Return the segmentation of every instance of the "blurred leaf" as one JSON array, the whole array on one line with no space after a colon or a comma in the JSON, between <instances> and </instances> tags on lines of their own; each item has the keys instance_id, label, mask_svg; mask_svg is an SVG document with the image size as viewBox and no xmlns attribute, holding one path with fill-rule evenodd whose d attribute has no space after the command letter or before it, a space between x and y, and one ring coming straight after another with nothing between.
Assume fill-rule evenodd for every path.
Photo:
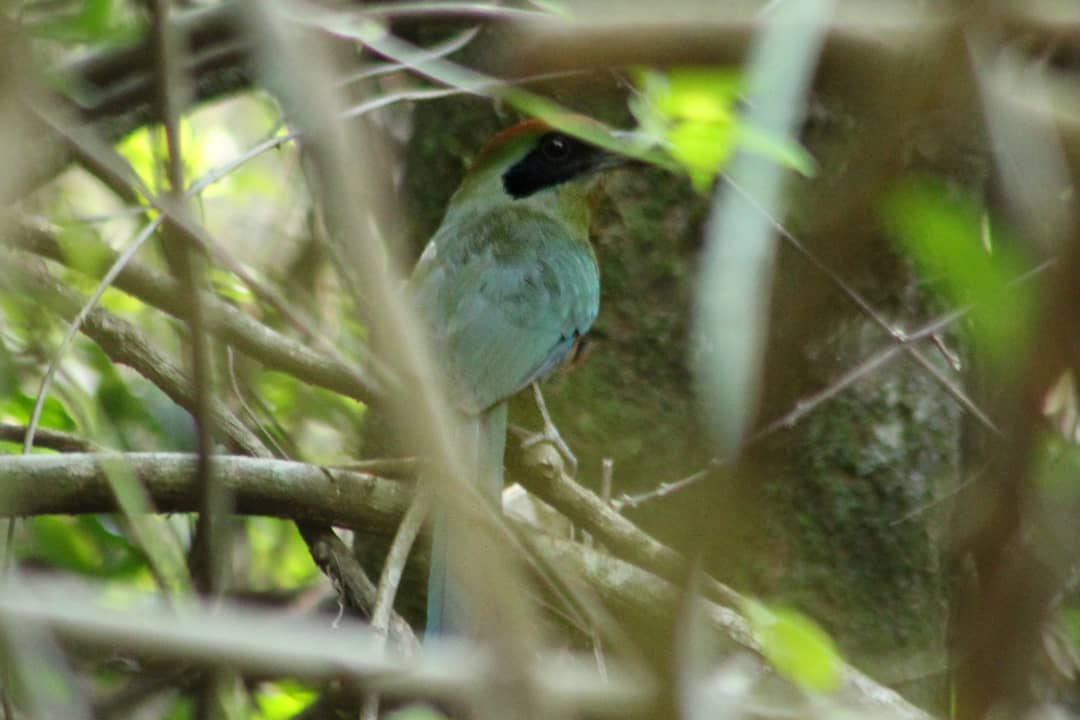
<instances>
[{"instance_id":1,"label":"blurred leaf","mask_svg":"<svg viewBox=\"0 0 1080 720\"><path fill-rule=\"evenodd\" d=\"M656 139L688 173L696 189L705 192L737 150L758 154L805 175L812 175L816 169L814 161L807 151L796 143L749 126L740 119L738 108L743 90L742 75L736 71L712 68L678 68L664 73L653 70L638 70L636 78L640 93L630 99L630 107L642 131Z\"/></svg>"},{"instance_id":2,"label":"blurred leaf","mask_svg":"<svg viewBox=\"0 0 1080 720\"><path fill-rule=\"evenodd\" d=\"M266 517L251 517L246 522L248 540L251 551L248 585L253 589L258 590L274 588L287 589L305 586L320 574L312 559L308 549L294 523Z\"/></svg>"},{"instance_id":3,"label":"blurred leaf","mask_svg":"<svg viewBox=\"0 0 1080 720\"><path fill-rule=\"evenodd\" d=\"M105 473L114 496L139 546L146 555L154 571L155 577L164 585L163 589L174 594L188 594L192 587L184 550L165 518L153 513L154 509L147 492L124 463L101 461L100 465Z\"/></svg>"},{"instance_id":4,"label":"blurred leaf","mask_svg":"<svg viewBox=\"0 0 1080 720\"><path fill-rule=\"evenodd\" d=\"M889 195L884 206L885 221L902 247L913 259L924 279L939 286L951 302L958 305L973 304L971 318L978 347L1001 364L1018 357L1017 348L1025 347L1031 320L1034 314L1034 303L1031 288L1021 285L1008 286L1026 269L1012 243L994 242L992 252L986 241L998 235L988 221L982 206L972 198L952 191L941 182L916 177L903 183Z\"/></svg>"},{"instance_id":5,"label":"blurred leaf","mask_svg":"<svg viewBox=\"0 0 1080 720\"><path fill-rule=\"evenodd\" d=\"M253 302L253 295L248 285L233 273L223 268L212 266L209 270L209 275L215 294L229 299L240 305Z\"/></svg>"},{"instance_id":6,"label":"blurred leaf","mask_svg":"<svg viewBox=\"0 0 1080 720\"><path fill-rule=\"evenodd\" d=\"M160 191L164 178L163 162L168 153L166 138L163 130L158 125L142 126L117 145L118 152L126 158L146 186L156 191ZM180 141L183 152L183 168L185 177L195 177L214 166L213 159L208 159L205 150L207 141L196 134L192 121L188 116L182 116L179 123ZM214 138L223 137L218 133L207 133ZM214 147L220 147L220 143L215 143ZM154 213L150 213L148 217L154 217Z\"/></svg>"},{"instance_id":7,"label":"blurred leaf","mask_svg":"<svg viewBox=\"0 0 1080 720\"><path fill-rule=\"evenodd\" d=\"M49 395L45 400L39 422L39 426L64 431L74 431L77 426L74 420L68 412L64 404L55 395ZM5 419L9 421L21 424L25 424L29 422L36 399L18 390L15 395L9 397L6 401L0 402L0 420Z\"/></svg>"},{"instance_id":8,"label":"blurred leaf","mask_svg":"<svg viewBox=\"0 0 1080 720\"><path fill-rule=\"evenodd\" d=\"M1080 607L1071 607L1064 610L1063 615L1064 623L1066 631L1073 644L1080 650Z\"/></svg>"},{"instance_id":9,"label":"blurred leaf","mask_svg":"<svg viewBox=\"0 0 1080 720\"><path fill-rule=\"evenodd\" d=\"M256 393L265 403L276 420L282 424L304 450L306 461L328 464L339 463L346 460L342 450L358 435L366 409L363 405L335 393L306 385L290 375L274 372L260 372L257 377Z\"/></svg>"},{"instance_id":10,"label":"blurred leaf","mask_svg":"<svg viewBox=\"0 0 1080 720\"><path fill-rule=\"evenodd\" d=\"M148 412L142 399L134 393L104 352L96 345L87 345L82 350L82 355L97 374L97 384L94 398L100 423L106 427L106 443L126 449L145 449L157 446L169 447L162 437L163 432L154 417Z\"/></svg>"},{"instance_id":11,"label":"blurred leaf","mask_svg":"<svg viewBox=\"0 0 1080 720\"><path fill-rule=\"evenodd\" d=\"M762 604L751 601L746 604L745 613L766 657L776 670L806 690L818 692L831 692L839 686L843 665L842 660L831 637L811 619L793 609L779 608L768 608Z\"/></svg>"},{"instance_id":12,"label":"blurred leaf","mask_svg":"<svg viewBox=\"0 0 1080 720\"><path fill-rule=\"evenodd\" d=\"M1080 445L1055 432L1045 432L1037 456L1035 469L1039 500L1044 507L1039 523L1029 533L1039 541L1035 544L1047 558L1048 563L1072 564L1080 548L1080 538L1076 531L1076 519L1080 514Z\"/></svg>"},{"instance_id":13,"label":"blurred leaf","mask_svg":"<svg viewBox=\"0 0 1080 720\"><path fill-rule=\"evenodd\" d=\"M745 124L740 127L737 140L741 149L766 157L785 167L792 169L807 177L813 177L817 172L817 164L812 155L803 147L797 143L782 139L761 131L751 126Z\"/></svg>"},{"instance_id":14,"label":"blurred leaf","mask_svg":"<svg viewBox=\"0 0 1080 720\"><path fill-rule=\"evenodd\" d=\"M277 681L277 682L261 684L256 696L257 711L254 715L255 720L285 720L296 716L317 699L318 693L311 687L293 681Z\"/></svg>"},{"instance_id":15,"label":"blurred leaf","mask_svg":"<svg viewBox=\"0 0 1080 720\"><path fill-rule=\"evenodd\" d=\"M136 548L122 535L108 529L100 516L56 516L44 515L27 520L31 543L20 554L23 559L35 559L55 567L91 576L121 578L129 578L145 568L143 558Z\"/></svg>"},{"instance_id":16,"label":"blurred leaf","mask_svg":"<svg viewBox=\"0 0 1080 720\"><path fill-rule=\"evenodd\" d=\"M18 381L15 362L10 351L8 349L2 335L0 335L0 408L2 408L4 402L19 391ZM4 320L2 311L0 313L0 321ZM2 412L0 412L0 417L2 417Z\"/></svg>"},{"instance_id":17,"label":"blurred leaf","mask_svg":"<svg viewBox=\"0 0 1080 720\"><path fill-rule=\"evenodd\" d=\"M61 224L61 230L57 238L65 257L72 268L88 275L92 276L104 273L112 265L112 254L107 246L102 243L92 228L83 222L69 222Z\"/></svg>"},{"instance_id":18,"label":"blurred leaf","mask_svg":"<svg viewBox=\"0 0 1080 720\"><path fill-rule=\"evenodd\" d=\"M50 14L45 21L31 24L32 32L37 36L67 43L121 44L136 38L138 28L133 17L126 10L124 4L118 0L81 0L79 10L75 12Z\"/></svg>"},{"instance_id":19,"label":"blurred leaf","mask_svg":"<svg viewBox=\"0 0 1080 720\"><path fill-rule=\"evenodd\" d=\"M162 720L192 720L194 717L194 702L193 698L187 695L180 695L169 709L167 713L163 715Z\"/></svg>"}]
</instances>

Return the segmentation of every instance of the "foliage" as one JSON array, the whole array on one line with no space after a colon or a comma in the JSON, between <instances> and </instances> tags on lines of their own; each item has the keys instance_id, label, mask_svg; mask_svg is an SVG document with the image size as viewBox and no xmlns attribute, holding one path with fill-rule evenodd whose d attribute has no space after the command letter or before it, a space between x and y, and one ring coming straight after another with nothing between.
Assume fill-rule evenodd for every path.
<instances>
[{"instance_id":1,"label":"foliage","mask_svg":"<svg viewBox=\"0 0 1080 720\"><path fill-rule=\"evenodd\" d=\"M840 686L842 671L842 661L832 640L826 632L810 618L790 608L769 608L758 603L751 603L745 611L766 658L783 674L805 689L816 692L828 692L836 690Z\"/></svg>"},{"instance_id":2,"label":"foliage","mask_svg":"<svg viewBox=\"0 0 1080 720\"><path fill-rule=\"evenodd\" d=\"M28 425L35 424L34 462L96 449L133 454L202 452L211 469L233 451L306 462L343 518L401 492L419 466L414 458L372 456L373 434L402 409L386 398L428 381L386 365L386 322L398 309L393 247L401 221L388 199L402 176L401 139L415 132L408 106L448 94L474 95L492 117L510 109L655 166L620 187L637 184L635 207L620 207L611 194L596 203L606 224L596 247L609 256L605 302L615 307L600 324L593 371L640 401L637 407L612 401L609 385L557 380L573 397L563 427L572 446L588 435L608 460L603 474L582 468L583 481L611 484L630 456L655 455L646 467L650 488L611 502L576 484L526 508L530 517L581 511L573 520L600 539L574 545L543 533L502 536L469 559L507 574L482 573L502 631L533 617L533 594L516 586L497 558L521 549L542 559L532 563L556 619L541 633L522 632L512 642L436 649L415 662L384 651L387 639L349 624L358 582L314 540L312 518L284 464L256 479L266 503L254 509L242 489L205 488L197 468L180 499L163 459L150 477L133 473L120 456L95 457L104 483L84 498L74 469L60 483L78 513L41 512L61 492L46 487L18 496L0 486L0 507L29 515L11 527L5 565L15 580L1 589L3 706L15 703L19 716L305 718L314 706L343 705L354 716L363 694L431 688L450 696L543 701L568 715L917 717L919 712L848 665L847 633L822 629L867 626L845 614L863 594L835 597L839 582L795 609L782 584L739 587L744 596L710 578L693 602L681 587L693 559L714 561L707 575L745 553L761 576L786 576L790 587L804 574L795 564L831 529L836 542L821 543L860 582L882 581L866 597L890 593L914 612L938 601L916 593L947 585L937 559L949 547L946 533L920 513L947 502L933 473L957 473L958 418L986 403L987 457L965 457L981 557L1009 556L1018 547L1017 578L980 566L977 581L1055 577L1014 619L986 613L1005 630L1042 631L1024 618L1050 616L1061 621L1067 649L1054 657L1066 678L1080 644L1080 598L1076 597L1079 433L1074 367L1067 371L1074 327L1046 309L1063 306L1055 283L1029 282L1037 250L1022 221L1009 224L980 189L942 179L942 173L899 174L893 165L906 165L872 142L836 164L858 168L834 194L839 215L817 207L829 236L811 252L783 225L786 197L746 197L718 180L741 152L795 185L812 180L820 168L797 132L791 139L749 121L746 71L676 56L630 71L628 133L569 109L593 108L559 75L551 90L496 77L487 49L467 47L479 34L512 37L499 22L604 30L584 7L538 0L521 6L425 3L332 10L287 5L245 19L272 17L289 31L255 23L242 44L234 36L219 55L182 44L179 81L154 67L170 44L154 36L154 13L183 14L185 23L221 8L187 9L185 3L11 1L0 8L0 43L27 56L0 67L0 124L13 156L55 135L49 152L10 162L11 177L33 176L63 154L71 165L0 217L0 467L14 467ZM686 307L670 312L671 297L727 295L721 331L706 338L719 367L735 358L737 394L703 399L705 413L727 412L739 422L724 448L739 454L766 436L782 448L771 460L801 464L780 480L797 482L794 513L764 522L740 485L774 482L773 465L728 465L699 445L687 405L663 396L659 376L691 386ZM857 239L868 217L880 220L911 266L895 273L903 290L876 293L850 279L863 274ZM662 501L693 486L699 493L666 517L668 536L687 539L680 555L613 510ZM809 270L798 347L773 338L767 314L775 275L798 298ZM170 636L160 619L163 606L178 625L197 635L198 626L236 611L238 627L269 607L277 625L247 639L223 627L221 637ZM694 286L705 204L670 208L716 186L708 242L727 243L721 269ZM151 237L85 320L73 345L59 348L79 310L135 238ZM950 374L916 354L929 337L966 374L970 370L949 354L952 322L966 323L961 355L984 376ZM839 531L870 526L859 514L873 512L875 527L919 523L917 540L880 548ZM491 24L437 50L408 39L444 29L427 12ZM353 77L330 77L319 53L292 49L294 31L341 43L334 57L348 57ZM769 375L790 410L750 432L757 395L741 392ZM822 359L815 341L862 322L854 367ZM899 387L876 375L871 346L905 357L921 382ZM882 601L875 624L919 640L945 632L931 620L918 629L885 613L897 606ZM955 315L932 332L911 337L901 326L928 308L946 305ZM285 99L291 80L326 106L301 108L327 124L303 123ZM699 637L671 642L683 607L707 607ZM669 470L668 456L701 461L707 468L676 482L650 475ZM334 192L349 194L353 237L335 238ZM737 522L791 532L737 547ZM786 384L774 366L822 365L821 377ZM564 567L539 552L546 543L602 588L584 588ZM404 433L431 421L424 404L405 407ZM805 261L795 272L772 251L779 236ZM402 720L444 717L427 707L408 706L386 715ZM982 468L1004 466L1017 476L977 485ZM359 164L369 187L325 171ZM369 517L392 525L404 509L388 503ZM495 667L491 685L448 680ZM213 442L202 448L195 415L206 410ZM768 26L774 3L746 27L751 39ZM835 241L837 272L814 253ZM226 580L208 599L200 590L212 584L215 560ZM336 124L337 101L363 119ZM349 475L334 467L361 458L372 463ZM327 630L318 648L295 628ZM879 424L870 395L895 412ZM824 302L809 287L825 277L831 294ZM245 91L214 102L219 83ZM833 413L828 421L799 425L809 412ZM185 42L234 31L227 22ZM389 278L387 294L357 278ZM194 505L237 511L210 515L188 512ZM854 125L882 121L883 110L867 112ZM976 395L962 381L980 380L992 390ZM858 380L876 384L872 395L851 391ZM664 708L682 686L686 707ZM174 119L161 109L197 101ZM546 481L560 473L554 460L543 460ZM847 316L820 309L851 300ZM349 149L356 157L326 157L325 148ZM18 106L34 121L24 124L8 116ZM401 588L415 601L423 583ZM55 360L57 373L44 384L45 368Z\"/></svg>"},{"instance_id":3,"label":"foliage","mask_svg":"<svg viewBox=\"0 0 1080 720\"><path fill-rule=\"evenodd\" d=\"M636 72L639 93L631 99L631 107L643 135L657 141L689 174L696 189L705 192L722 171L734 152L741 150L759 154L807 176L814 175L814 161L806 151L796 143L771 136L741 120L739 110L744 91L742 75L736 71L705 68L678 68L665 73L644 69Z\"/></svg>"}]
</instances>

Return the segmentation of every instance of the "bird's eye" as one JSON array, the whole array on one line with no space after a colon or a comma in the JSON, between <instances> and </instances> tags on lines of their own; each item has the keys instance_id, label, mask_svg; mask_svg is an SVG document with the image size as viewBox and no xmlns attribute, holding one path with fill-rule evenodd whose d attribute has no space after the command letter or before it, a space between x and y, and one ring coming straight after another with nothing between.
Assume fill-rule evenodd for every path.
<instances>
[{"instance_id":1,"label":"bird's eye","mask_svg":"<svg viewBox=\"0 0 1080 720\"><path fill-rule=\"evenodd\" d=\"M543 142L541 146L541 150L547 159L553 161L561 161L566 159L570 153L570 144L565 138L558 136L548 136Z\"/></svg>"}]
</instances>

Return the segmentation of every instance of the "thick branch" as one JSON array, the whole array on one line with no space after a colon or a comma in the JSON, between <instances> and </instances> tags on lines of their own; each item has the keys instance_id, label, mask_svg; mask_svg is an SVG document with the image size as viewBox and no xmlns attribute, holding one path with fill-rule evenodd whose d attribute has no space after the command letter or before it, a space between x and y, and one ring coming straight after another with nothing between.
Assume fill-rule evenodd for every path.
<instances>
[{"instance_id":1,"label":"thick branch","mask_svg":"<svg viewBox=\"0 0 1080 720\"><path fill-rule=\"evenodd\" d=\"M147 657L241 670L255 675L288 676L315 680L343 682L347 687L391 692L409 697L436 697L453 701L474 700L501 673L486 650L461 643L440 647L438 651L408 658L384 648L367 628L347 622L332 628L323 620L293 618L284 623L279 614L221 603L186 606L180 613L161 604L133 603L123 608L105 604L85 587L28 579L10 585L0 597L0 617L5 623L44 627L70 641L115 651L119 648ZM646 709L655 697L655 685L639 674L614 664L601 678L591 660L561 651L530 659L550 701L580 717L626 717Z\"/></svg>"},{"instance_id":2,"label":"thick branch","mask_svg":"<svg viewBox=\"0 0 1080 720\"><path fill-rule=\"evenodd\" d=\"M366 528L392 534L412 495L411 486L370 475L281 460L218 455L212 468L215 476L235 497L237 513L296 519L300 522ZM5 457L0 461L0 484L9 500L0 512L4 516L103 513L118 510L106 472L119 468L132 474L143 484L159 512L194 512L198 506L194 477L195 455L171 453L95 454L74 453L62 455L25 455Z\"/></svg>"},{"instance_id":3,"label":"thick branch","mask_svg":"<svg viewBox=\"0 0 1080 720\"><path fill-rule=\"evenodd\" d=\"M409 504L411 489L407 485L360 473L331 471L315 466L285 461L221 456L213 466L219 480L236 495L238 512L286 517L336 525L364 527L390 536ZM195 509L194 456L174 454L16 455L0 459L0 487L11 487L16 515L110 511L114 506L102 465L111 462L129 469L141 480L160 511L189 511ZM532 544L547 560L586 580L612 608L657 623L680 602L680 588L640 568L580 544L535 535ZM846 669L844 691L848 699L866 710L887 708L905 718L927 717L893 692L877 684L851 668ZM749 650L757 651L748 626L737 613L720 605L704 602L706 618L712 627ZM318 562L332 562L341 555L333 550L338 541L301 526ZM362 592L375 593L369 581ZM348 555L343 545L338 549Z\"/></svg>"}]
</instances>

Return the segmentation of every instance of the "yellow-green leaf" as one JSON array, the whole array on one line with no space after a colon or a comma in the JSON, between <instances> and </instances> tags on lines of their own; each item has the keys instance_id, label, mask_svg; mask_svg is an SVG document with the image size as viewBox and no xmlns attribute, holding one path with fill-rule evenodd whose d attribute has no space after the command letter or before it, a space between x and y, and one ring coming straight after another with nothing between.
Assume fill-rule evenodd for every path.
<instances>
[{"instance_id":1,"label":"yellow-green leaf","mask_svg":"<svg viewBox=\"0 0 1080 720\"><path fill-rule=\"evenodd\" d=\"M839 686L843 665L841 658L831 637L811 619L795 610L784 608L769 608L759 603L749 602L744 611L766 657L776 670L806 690L817 692L831 692Z\"/></svg>"}]
</instances>

